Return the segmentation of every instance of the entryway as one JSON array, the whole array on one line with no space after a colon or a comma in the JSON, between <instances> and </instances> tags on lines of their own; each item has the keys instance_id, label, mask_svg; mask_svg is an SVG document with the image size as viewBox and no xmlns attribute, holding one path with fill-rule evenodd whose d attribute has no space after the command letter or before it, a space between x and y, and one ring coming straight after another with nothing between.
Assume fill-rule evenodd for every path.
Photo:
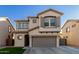
<instances>
[{"instance_id":1,"label":"entryway","mask_svg":"<svg viewBox=\"0 0 79 59\"><path fill-rule=\"evenodd\" d=\"M25 44L24 46L29 46L29 35L25 35L25 42L24 40Z\"/></svg>"}]
</instances>

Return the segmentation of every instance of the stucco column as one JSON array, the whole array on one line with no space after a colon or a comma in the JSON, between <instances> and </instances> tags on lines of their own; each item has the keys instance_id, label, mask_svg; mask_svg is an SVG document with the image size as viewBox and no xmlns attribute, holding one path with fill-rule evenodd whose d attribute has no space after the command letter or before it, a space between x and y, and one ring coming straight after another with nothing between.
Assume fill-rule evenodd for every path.
<instances>
[{"instance_id":1,"label":"stucco column","mask_svg":"<svg viewBox=\"0 0 79 59\"><path fill-rule=\"evenodd\" d=\"M40 16L38 20L39 22L39 27L41 27L41 23Z\"/></svg>"},{"instance_id":2,"label":"stucco column","mask_svg":"<svg viewBox=\"0 0 79 59\"><path fill-rule=\"evenodd\" d=\"M59 34L57 32L57 47L59 47Z\"/></svg>"},{"instance_id":3,"label":"stucco column","mask_svg":"<svg viewBox=\"0 0 79 59\"><path fill-rule=\"evenodd\" d=\"M32 47L32 36L29 36L29 47Z\"/></svg>"}]
</instances>

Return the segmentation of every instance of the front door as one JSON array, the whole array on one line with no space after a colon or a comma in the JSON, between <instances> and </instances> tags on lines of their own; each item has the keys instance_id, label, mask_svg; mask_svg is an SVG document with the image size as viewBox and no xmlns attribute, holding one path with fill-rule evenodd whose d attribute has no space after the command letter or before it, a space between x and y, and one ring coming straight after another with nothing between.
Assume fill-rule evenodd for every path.
<instances>
[{"instance_id":1,"label":"front door","mask_svg":"<svg viewBox=\"0 0 79 59\"><path fill-rule=\"evenodd\" d=\"M29 46L29 35L25 35L25 46Z\"/></svg>"}]
</instances>

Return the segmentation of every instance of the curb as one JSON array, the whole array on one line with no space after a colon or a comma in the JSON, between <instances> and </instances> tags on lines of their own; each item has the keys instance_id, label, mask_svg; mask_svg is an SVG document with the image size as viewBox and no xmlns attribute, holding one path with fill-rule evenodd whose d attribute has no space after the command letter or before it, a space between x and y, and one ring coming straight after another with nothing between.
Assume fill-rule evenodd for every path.
<instances>
[{"instance_id":1,"label":"curb","mask_svg":"<svg viewBox=\"0 0 79 59\"><path fill-rule=\"evenodd\" d=\"M23 54L29 54L29 51L32 49L28 48L23 48L26 49Z\"/></svg>"}]
</instances>

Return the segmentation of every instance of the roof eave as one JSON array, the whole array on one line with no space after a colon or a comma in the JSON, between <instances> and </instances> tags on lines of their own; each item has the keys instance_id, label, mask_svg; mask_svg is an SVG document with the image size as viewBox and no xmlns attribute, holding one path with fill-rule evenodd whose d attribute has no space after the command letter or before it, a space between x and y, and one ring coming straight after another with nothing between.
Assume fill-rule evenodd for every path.
<instances>
[{"instance_id":1,"label":"roof eave","mask_svg":"<svg viewBox=\"0 0 79 59\"><path fill-rule=\"evenodd\" d=\"M53 9L49 9L47 10L46 10L37 14L37 16L41 15L42 14L49 11L54 11L60 14L61 15L65 14L63 13Z\"/></svg>"}]
</instances>

